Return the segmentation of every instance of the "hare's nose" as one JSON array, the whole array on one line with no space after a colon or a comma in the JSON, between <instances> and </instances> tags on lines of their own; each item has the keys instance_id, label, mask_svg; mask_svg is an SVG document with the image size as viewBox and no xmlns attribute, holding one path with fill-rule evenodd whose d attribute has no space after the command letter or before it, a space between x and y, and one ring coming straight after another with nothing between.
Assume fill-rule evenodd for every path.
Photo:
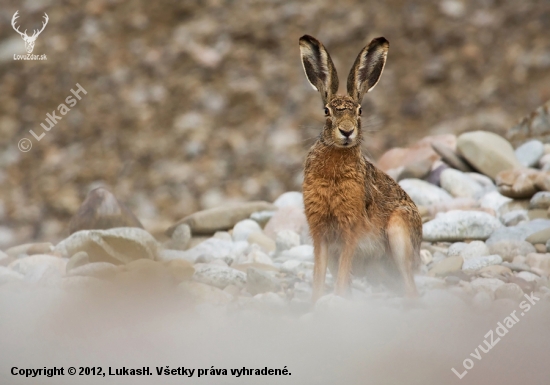
<instances>
[{"instance_id":1,"label":"hare's nose","mask_svg":"<svg viewBox=\"0 0 550 385\"><path fill-rule=\"evenodd\" d=\"M346 130L339 129L339 131L341 134L347 138L349 138L353 133L353 129L349 131L344 131Z\"/></svg>"}]
</instances>

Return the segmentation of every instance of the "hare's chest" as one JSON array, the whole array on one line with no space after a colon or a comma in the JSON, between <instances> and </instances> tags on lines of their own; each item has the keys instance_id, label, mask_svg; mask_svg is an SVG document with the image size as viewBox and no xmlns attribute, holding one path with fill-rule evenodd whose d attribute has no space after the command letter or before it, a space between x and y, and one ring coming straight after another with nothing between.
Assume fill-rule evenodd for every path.
<instances>
[{"instance_id":1,"label":"hare's chest","mask_svg":"<svg viewBox=\"0 0 550 385\"><path fill-rule=\"evenodd\" d=\"M326 234L327 231L334 232L353 230L365 223L366 215L365 186L354 179L334 180L321 180L317 179L314 183L308 184L306 179L304 186L304 199L306 214L311 228L319 227L321 232Z\"/></svg>"}]
</instances>

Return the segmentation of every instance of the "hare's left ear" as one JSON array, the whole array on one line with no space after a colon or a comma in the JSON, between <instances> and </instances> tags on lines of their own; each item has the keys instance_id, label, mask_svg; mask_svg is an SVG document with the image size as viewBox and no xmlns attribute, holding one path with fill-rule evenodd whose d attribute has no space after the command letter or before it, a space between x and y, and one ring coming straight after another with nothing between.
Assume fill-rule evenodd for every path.
<instances>
[{"instance_id":1,"label":"hare's left ear","mask_svg":"<svg viewBox=\"0 0 550 385\"><path fill-rule=\"evenodd\" d=\"M360 104L365 93L373 89L378 82L380 78L386 62L387 53L389 48L389 43L383 36L372 40L359 54L349 74L347 82L347 90L349 95Z\"/></svg>"}]
</instances>

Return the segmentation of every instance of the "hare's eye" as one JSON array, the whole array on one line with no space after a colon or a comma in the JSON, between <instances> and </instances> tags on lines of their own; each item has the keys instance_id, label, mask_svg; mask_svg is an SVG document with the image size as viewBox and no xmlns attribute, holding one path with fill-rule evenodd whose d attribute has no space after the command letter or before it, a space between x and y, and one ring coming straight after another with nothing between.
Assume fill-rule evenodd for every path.
<instances>
[{"instance_id":1,"label":"hare's eye","mask_svg":"<svg viewBox=\"0 0 550 385\"><path fill-rule=\"evenodd\" d=\"M358 113L361 117L362 113L362 108L360 107L358 111Z\"/></svg>"},{"instance_id":2,"label":"hare's eye","mask_svg":"<svg viewBox=\"0 0 550 385\"><path fill-rule=\"evenodd\" d=\"M330 114L330 112L328 108L326 106L324 109L325 116L329 116Z\"/></svg>"}]
</instances>

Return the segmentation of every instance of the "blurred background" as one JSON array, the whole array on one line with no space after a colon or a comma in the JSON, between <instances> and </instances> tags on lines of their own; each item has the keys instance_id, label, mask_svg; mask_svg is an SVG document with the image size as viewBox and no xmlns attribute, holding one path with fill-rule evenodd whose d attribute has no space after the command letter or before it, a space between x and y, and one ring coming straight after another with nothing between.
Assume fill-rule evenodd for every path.
<instances>
[{"instance_id":1,"label":"blurred background","mask_svg":"<svg viewBox=\"0 0 550 385\"><path fill-rule=\"evenodd\" d=\"M36 240L58 241L68 235L68 223L91 187L105 185L135 213L149 231L158 235L177 220L195 211L235 201L273 200L284 191L301 190L302 162L323 125L323 111L319 95L308 85L299 59L298 38L305 33L316 36L328 47L343 84L358 52L374 37L385 36L390 42L388 61L383 77L374 92L368 94L362 106L369 133L363 146L374 160L390 147L405 146L428 134L453 133L482 129L503 134L526 114L550 98L550 2L506 0L432 0L347 1L219 0L152 1L3 0L0 9L0 247ZM24 40L11 28L11 18L18 9L20 30L39 28L45 11L50 21L36 42L33 54L47 54L47 61L16 61L12 55L25 53ZM88 92L38 143L28 132L44 133L40 126L78 83ZM22 138L32 139L32 150L23 154L16 145Z\"/></svg>"}]
</instances>

